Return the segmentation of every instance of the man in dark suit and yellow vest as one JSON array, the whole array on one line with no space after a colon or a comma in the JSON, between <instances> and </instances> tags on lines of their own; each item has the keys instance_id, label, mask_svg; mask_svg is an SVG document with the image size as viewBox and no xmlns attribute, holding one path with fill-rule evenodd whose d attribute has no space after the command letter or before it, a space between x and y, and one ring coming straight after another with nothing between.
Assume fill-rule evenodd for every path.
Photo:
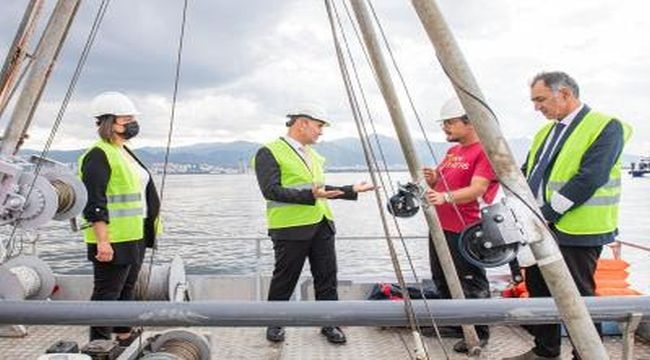
<instances>
[{"instance_id":1,"label":"man in dark suit and yellow vest","mask_svg":"<svg viewBox=\"0 0 650 360\"><path fill-rule=\"evenodd\" d=\"M254 166L259 186L266 201L269 233L274 245L275 265L268 295L268 301L287 301L291 297L300 275L306 258L309 259L314 286L316 300L338 300L337 283L337 267L335 247L335 229L332 213L327 203L327 199L341 199L356 200L358 193L373 190L374 186L363 182L341 187L325 185L324 176L324 166L325 159L312 148L322 133L323 128L329 125L323 112L316 106L310 105L287 114L287 135L269 143L258 150L254 160ZM321 328L321 333L332 343L342 344L346 342L346 337L340 328L330 326ZM266 336L269 341L280 342L284 340L284 328L275 326L267 328Z\"/></svg>"},{"instance_id":2,"label":"man in dark suit and yellow vest","mask_svg":"<svg viewBox=\"0 0 650 360\"><path fill-rule=\"evenodd\" d=\"M522 169L551 231L556 239L565 262L582 296L593 296L595 291L594 272L604 244L612 243L617 235L618 209L621 187L620 158L624 144L630 136L631 128L626 123L607 115L596 112L580 101L578 84L565 72L545 72L536 75L531 84L531 98L536 110L541 112L550 121L535 135L527 160ZM528 326L527 328L535 338L535 347L524 354L506 359L513 360L560 359L561 331L558 324ZM526 268L525 276L526 285L531 297L549 297L550 292L541 274L539 264ZM574 359L579 359L578 353L574 351Z\"/></svg>"}]
</instances>

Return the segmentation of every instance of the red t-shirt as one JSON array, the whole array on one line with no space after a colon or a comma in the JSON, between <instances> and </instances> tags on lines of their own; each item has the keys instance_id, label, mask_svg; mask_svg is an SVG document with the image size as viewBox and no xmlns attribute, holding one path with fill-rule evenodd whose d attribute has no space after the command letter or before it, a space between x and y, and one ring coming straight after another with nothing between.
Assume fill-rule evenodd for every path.
<instances>
[{"instance_id":1,"label":"red t-shirt","mask_svg":"<svg viewBox=\"0 0 650 360\"><path fill-rule=\"evenodd\" d=\"M433 190L440 192L451 191L470 186L472 177L477 176L490 180L491 182L481 200L487 204L492 203L498 191L499 187L496 176L480 143L478 142L467 146L455 145L448 150L446 156L437 168L438 178ZM478 200L463 204L455 204L445 203L435 207L443 229L449 231L460 233L466 227L480 220ZM459 211L455 210L454 205Z\"/></svg>"}]
</instances>

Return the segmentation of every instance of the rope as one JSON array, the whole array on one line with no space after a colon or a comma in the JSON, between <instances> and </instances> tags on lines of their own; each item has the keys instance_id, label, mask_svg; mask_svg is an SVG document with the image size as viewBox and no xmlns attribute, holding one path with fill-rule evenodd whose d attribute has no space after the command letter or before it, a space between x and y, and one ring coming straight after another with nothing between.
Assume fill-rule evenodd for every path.
<instances>
[{"instance_id":1,"label":"rope","mask_svg":"<svg viewBox=\"0 0 650 360\"><path fill-rule=\"evenodd\" d=\"M418 112L415 106L410 92L395 58L380 21L371 2L368 2L370 8L381 35L390 58L402 85L421 132L424 138L430 153L433 158L436 165L440 164L436 153L430 143ZM456 203L452 201L451 205L457 217L463 225L463 228L468 227L462 216ZM443 184L445 191L451 191L447 181L443 173L442 172L438 172L440 178ZM448 76L449 74L445 71Z\"/></svg>"},{"instance_id":2,"label":"rope","mask_svg":"<svg viewBox=\"0 0 650 360\"><path fill-rule=\"evenodd\" d=\"M99 8L81 54L61 105L58 112L54 123L40 156L41 158L45 158L48 153L53 142L75 88L93 44L96 36L109 4L111 0L103 0ZM12 228L11 234L7 243L7 256L11 256L14 249L15 236L16 230L21 221L17 221ZM39 162L36 167L34 173L34 178L31 183L26 195L26 199L28 200L34 188L37 179L40 173L43 164ZM23 131L22 137L24 137L27 129L27 126ZM19 143L16 150L18 152ZM20 255L20 251L16 254Z\"/></svg>"},{"instance_id":3,"label":"rope","mask_svg":"<svg viewBox=\"0 0 650 360\"><path fill-rule=\"evenodd\" d=\"M169 161L172 137L174 126L176 107L179 85L183 46L187 14L188 1L184 0L181 25L179 39L176 62L174 84L171 110L169 127L164 162L163 173L161 183L160 195L161 205L164 198L164 192Z\"/></svg>"},{"instance_id":4,"label":"rope","mask_svg":"<svg viewBox=\"0 0 650 360\"><path fill-rule=\"evenodd\" d=\"M354 60L348 48L348 52L354 71L361 94L366 109L376 138L377 133L372 116L370 115L370 111L359 79ZM345 8L348 19L355 32L357 40L363 50L368 66L372 66L369 56L365 48L358 30L352 18L348 7L345 2L343 4ZM408 249L404 243L405 237L402 235L401 228L395 216L392 216L394 223L408 260L411 265L411 269L414 274L416 281L418 281L415 272ZM394 193L392 183L383 151L381 151L381 145L377 139L377 143L379 147L382 160L391 189L391 193ZM343 36L346 46L348 46L344 31ZM387 199L389 195L385 192L384 194ZM378 80L377 76L375 74L375 80ZM387 189L384 185L384 189Z\"/></svg>"},{"instance_id":5,"label":"rope","mask_svg":"<svg viewBox=\"0 0 650 360\"><path fill-rule=\"evenodd\" d=\"M397 257L386 222L386 218L380 198L377 192L380 213L387 239L389 250L395 273L399 283L402 288L402 293L405 303L405 307L411 328L415 331L419 331L419 325L413 313L412 305ZM334 29L332 15L328 7L328 13L332 27L332 31L341 69L356 123L363 141L363 139L367 139L367 130L361 117L357 100L354 94L354 90L349 77L344 60L343 61L339 43ZM358 74L354 60L350 52L350 48L335 5L334 10L340 30L357 82L366 109L371 120L372 121L368 106ZM399 225L394 217L393 217L399 236L410 266L417 282L419 282L409 251L405 244ZM376 166L377 160L372 151L368 152L364 146L364 152L369 167L373 168L369 158L370 154ZM425 299L425 304L435 326L435 321ZM346 12L351 24L355 24L351 19L349 10L346 5ZM357 29L355 28L357 39L361 43ZM382 152L382 160L386 166L385 158ZM377 183L372 172L373 182ZM370 61L366 53L366 60ZM383 187L385 192L386 187Z\"/></svg>"},{"instance_id":6,"label":"rope","mask_svg":"<svg viewBox=\"0 0 650 360\"><path fill-rule=\"evenodd\" d=\"M169 127L164 162L162 180L161 178L160 199L160 204L162 209L168 165L175 119L176 107L178 93L180 80L180 72L182 60L182 55L185 30L187 19L187 13L188 1L184 0L182 13L178 47L177 51L173 93ZM149 289L151 279L152 269L156 252L156 246L154 246L151 251L148 263L148 270L146 273L145 289Z\"/></svg>"},{"instance_id":7,"label":"rope","mask_svg":"<svg viewBox=\"0 0 650 360\"><path fill-rule=\"evenodd\" d=\"M404 252L417 285L422 294L424 294L424 289L422 284L419 279L407 246L406 245L398 222L395 216L393 218ZM428 299L423 298L425 307L437 336L436 338L444 352L446 357L450 358L442 342L438 327L429 306ZM348 18L354 29L358 43L363 44L358 29L354 26L355 22L352 19L349 9L345 6L346 11ZM420 127L424 135L430 150L435 160L435 154L429 143L429 142L423 129L420 122ZM365 49L362 45L360 46L364 49L364 53L368 66L372 67L371 62ZM407 93L410 94L405 86L405 83L398 67L397 69L400 74L400 77ZM414 107L412 99L409 94L409 100L416 116L417 112ZM402 286L403 298L409 295L403 293L407 292L406 287ZM380 28L381 30L381 25L375 15L375 20ZM393 56L391 56L394 65L397 66ZM384 37L386 46L388 47L388 43ZM375 80L378 81L377 75L375 73ZM368 2L371 7L372 9L372 4ZM383 34L383 28L382 30L382 36ZM419 323L418 325L418 331L419 329ZM373 13L374 15L374 8Z\"/></svg>"},{"instance_id":8,"label":"rope","mask_svg":"<svg viewBox=\"0 0 650 360\"><path fill-rule=\"evenodd\" d=\"M372 153L367 140L367 135L365 130L365 126L362 122L358 104L342 52L334 24L333 11L336 13L337 22L340 28L341 33L345 36L336 7L327 0L325 2L339 65L346 90L355 121L361 140L365 159L368 166L373 183L376 187L377 181L376 176L371 161L371 155L376 164L376 159ZM375 191L383 227L386 235L389 252L396 276L401 286L405 289L405 283L395 250L392 243L388 229L386 219L378 190ZM412 329L416 329L415 317L410 298L405 297L405 311ZM346 40L346 47L349 54L349 48Z\"/></svg>"},{"instance_id":9,"label":"rope","mask_svg":"<svg viewBox=\"0 0 650 360\"><path fill-rule=\"evenodd\" d=\"M358 73L355 61L351 53L347 39L338 15L337 17L342 36L355 77L365 110L372 128L375 141L382 161L383 167L391 193L395 192L392 179L390 175L384 152L378 137L373 116L372 116ZM343 3L347 17L354 31L358 43L359 43L365 58L368 65L371 66L369 55L363 44L359 31L355 24L348 7L344 1ZM378 77L373 73L376 82L378 82ZM382 188L386 189L387 188L382 181Z\"/></svg>"}]
</instances>

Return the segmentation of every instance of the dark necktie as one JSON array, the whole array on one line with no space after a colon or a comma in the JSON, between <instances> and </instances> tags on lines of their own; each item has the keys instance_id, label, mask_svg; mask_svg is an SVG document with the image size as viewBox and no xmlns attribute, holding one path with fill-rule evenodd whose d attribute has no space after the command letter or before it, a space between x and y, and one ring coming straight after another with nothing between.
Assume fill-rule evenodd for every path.
<instances>
[{"instance_id":1,"label":"dark necktie","mask_svg":"<svg viewBox=\"0 0 650 360\"><path fill-rule=\"evenodd\" d=\"M563 129L566 125L561 123L556 123L553 135L548 142L544 150L532 172L528 179L528 183L534 196L537 197L544 175L548 166L554 149L561 133Z\"/></svg>"}]
</instances>

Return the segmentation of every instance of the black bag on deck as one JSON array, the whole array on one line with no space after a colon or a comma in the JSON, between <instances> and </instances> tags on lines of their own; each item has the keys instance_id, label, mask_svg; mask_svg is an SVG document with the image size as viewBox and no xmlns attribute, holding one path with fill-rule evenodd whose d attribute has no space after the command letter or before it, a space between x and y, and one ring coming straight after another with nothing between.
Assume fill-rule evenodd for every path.
<instances>
[{"instance_id":1,"label":"black bag on deck","mask_svg":"<svg viewBox=\"0 0 650 360\"><path fill-rule=\"evenodd\" d=\"M386 283L375 283L368 293L366 297L367 300L403 300L401 288L398 284ZM422 286L422 292L419 287L407 285L407 289L410 299L421 299L425 298L430 299L439 299L440 296L434 284L431 282Z\"/></svg>"}]
</instances>

